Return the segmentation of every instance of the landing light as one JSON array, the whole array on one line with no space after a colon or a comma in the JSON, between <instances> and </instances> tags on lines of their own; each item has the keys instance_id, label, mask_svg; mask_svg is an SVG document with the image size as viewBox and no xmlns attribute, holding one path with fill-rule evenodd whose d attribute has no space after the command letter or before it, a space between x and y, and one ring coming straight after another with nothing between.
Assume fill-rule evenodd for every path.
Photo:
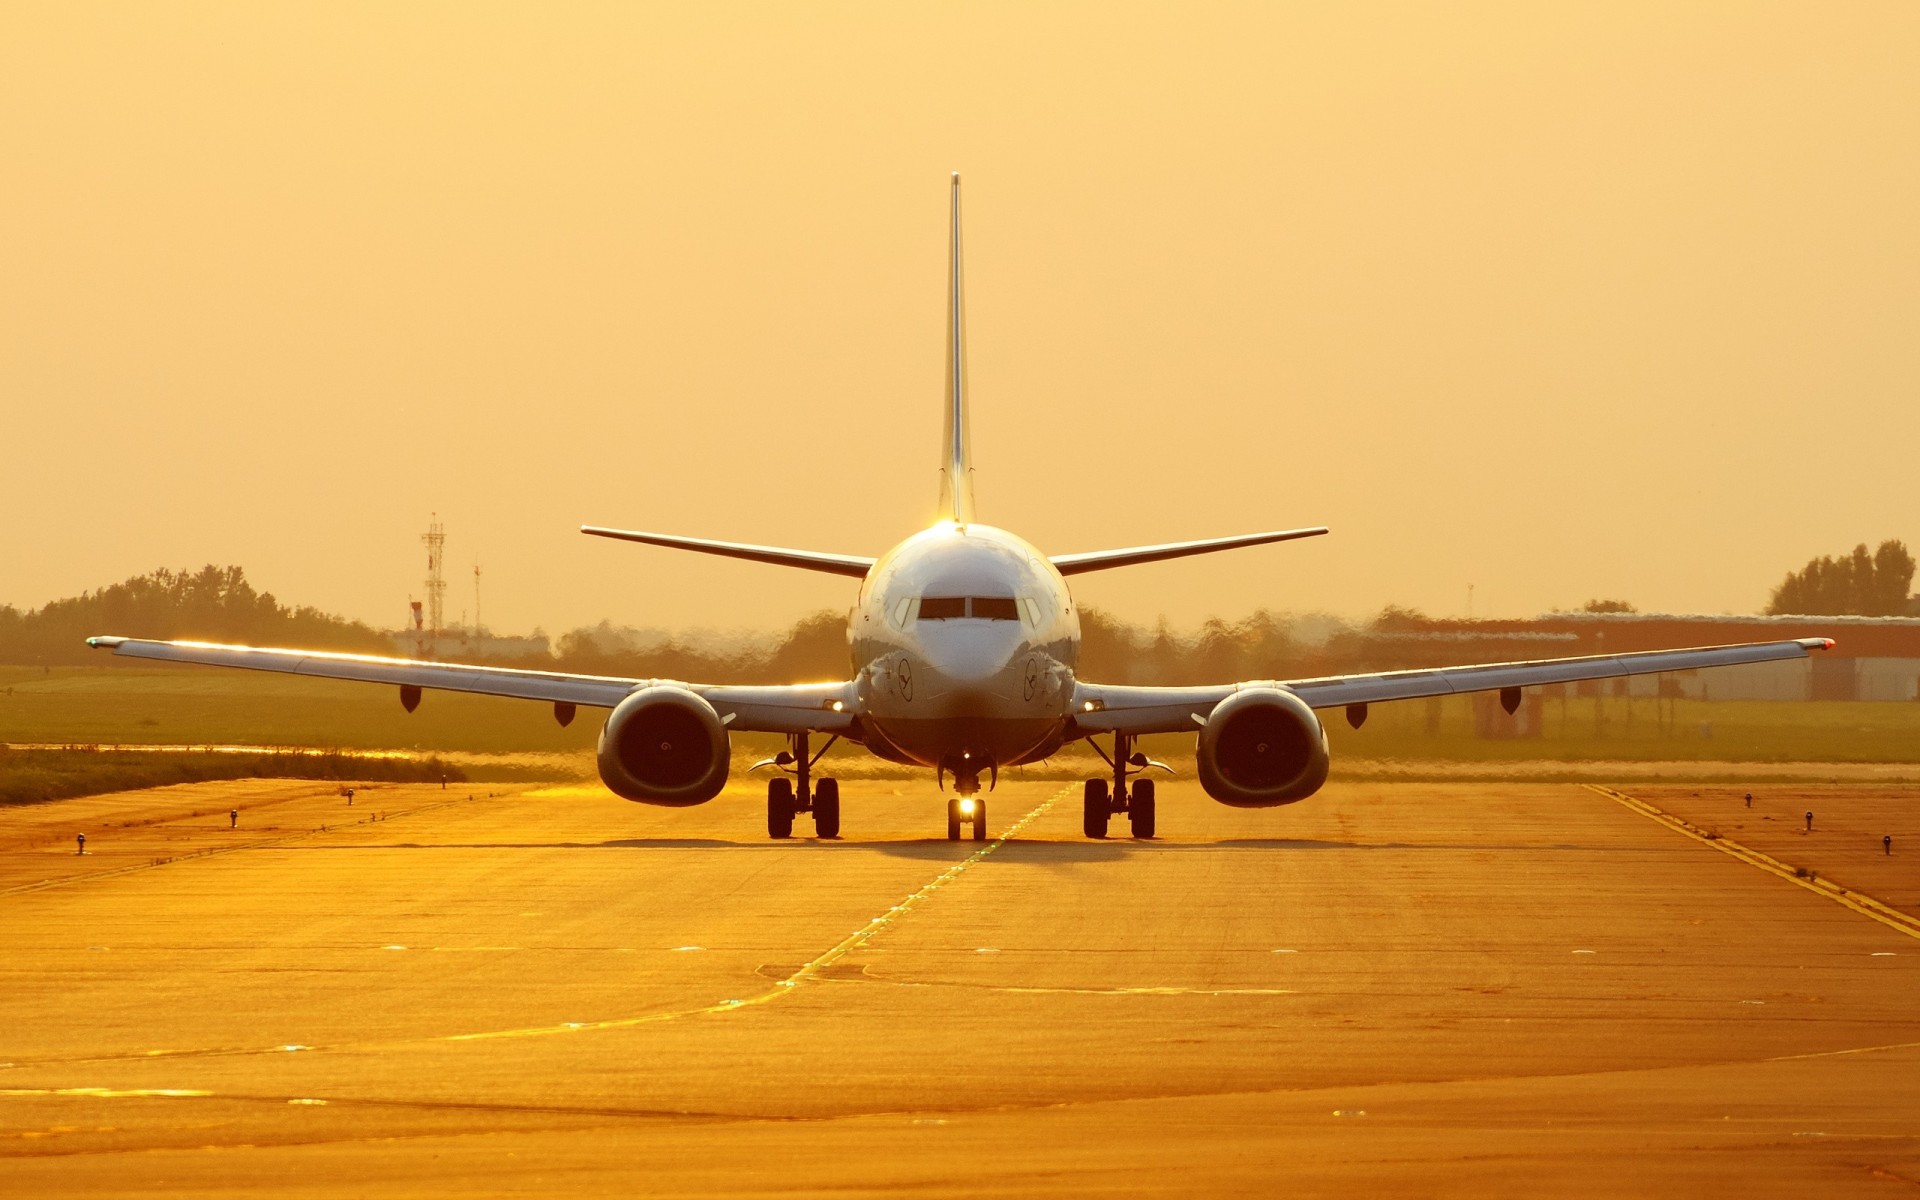
<instances>
[{"instance_id":1,"label":"landing light","mask_svg":"<svg viewBox=\"0 0 1920 1200\"><path fill-rule=\"evenodd\" d=\"M974 812L977 803L971 798L965 798L960 801L960 810L963 814L970 815Z\"/></svg>"}]
</instances>

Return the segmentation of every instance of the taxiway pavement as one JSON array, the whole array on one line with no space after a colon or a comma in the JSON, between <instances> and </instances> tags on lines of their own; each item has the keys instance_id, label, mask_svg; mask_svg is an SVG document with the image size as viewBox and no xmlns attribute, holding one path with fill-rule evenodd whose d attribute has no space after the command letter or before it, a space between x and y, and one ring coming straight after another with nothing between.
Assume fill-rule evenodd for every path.
<instances>
[{"instance_id":1,"label":"taxiway pavement","mask_svg":"<svg viewBox=\"0 0 1920 1200\"><path fill-rule=\"evenodd\" d=\"M1287 809L1244 812L1217 806L1187 782L1161 785L1160 839L1082 839L1077 785L1008 781L989 800L994 841L947 843L941 807L917 781L847 783L843 840L770 843L750 784L691 811L636 807L584 786L474 796L390 785L350 810L323 786L239 782L41 806L0 829L5 937L0 973L0 1169L13 1195L830 1194L1003 1195L1910 1195L1920 1174L1920 937L1754 867L1593 790L1566 784L1340 784ZM105 822L80 860L66 839L90 814ZM228 795L256 802L236 831Z\"/></svg>"}]
</instances>

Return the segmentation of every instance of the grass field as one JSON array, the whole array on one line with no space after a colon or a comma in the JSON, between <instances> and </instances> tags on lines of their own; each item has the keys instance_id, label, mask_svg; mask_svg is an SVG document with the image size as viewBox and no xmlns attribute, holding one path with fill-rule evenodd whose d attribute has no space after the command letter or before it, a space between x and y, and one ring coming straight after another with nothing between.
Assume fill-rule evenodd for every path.
<instances>
[{"instance_id":1,"label":"grass field","mask_svg":"<svg viewBox=\"0 0 1920 1200\"><path fill-rule=\"evenodd\" d=\"M462 769L434 758L363 758L334 753L263 753L167 752L88 749L0 749L0 805L40 803L64 798L212 780L251 778L287 778L342 781L457 782L467 779Z\"/></svg>"},{"instance_id":2,"label":"grass field","mask_svg":"<svg viewBox=\"0 0 1920 1200\"><path fill-rule=\"evenodd\" d=\"M405 713L393 688L238 671L108 664L55 669L0 667L0 743L103 744L232 744L495 754L575 754L592 749L604 713L584 708L570 727L560 728L544 704L430 691L416 713ZM1470 700L1459 696L1440 703L1438 729L1430 732L1428 701L1376 705L1362 730L1350 730L1338 710L1324 714L1337 761L1398 759L1473 763L1527 761L1664 761L1888 763L1920 762L1920 703L1548 699L1544 705L1544 737L1488 740L1474 736ZM1147 752L1163 758L1191 757L1191 736L1148 739ZM772 754L778 739L748 735L736 739L737 755Z\"/></svg>"}]
</instances>

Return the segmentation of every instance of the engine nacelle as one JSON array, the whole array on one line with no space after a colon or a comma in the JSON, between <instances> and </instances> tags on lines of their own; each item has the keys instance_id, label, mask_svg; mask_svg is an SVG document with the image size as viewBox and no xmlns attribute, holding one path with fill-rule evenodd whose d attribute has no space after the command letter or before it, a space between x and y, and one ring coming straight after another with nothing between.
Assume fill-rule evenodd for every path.
<instances>
[{"instance_id":1,"label":"engine nacelle","mask_svg":"<svg viewBox=\"0 0 1920 1200\"><path fill-rule=\"evenodd\" d=\"M666 806L691 806L709 801L722 790L730 770L730 739L713 705L687 688L656 684L625 697L608 717L598 740L597 763L601 779L612 792L626 799Z\"/></svg>"},{"instance_id":2,"label":"engine nacelle","mask_svg":"<svg viewBox=\"0 0 1920 1200\"><path fill-rule=\"evenodd\" d=\"M1215 707L1200 732L1197 753L1198 775L1203 788L1214 800L1237 807L1269 807L1295 802L1316 793L1328 775L1330 756L1325 731L1313 710L1297 694L1277 688L1249 688L1234 693Z\"/></svg>"}]
</instances>

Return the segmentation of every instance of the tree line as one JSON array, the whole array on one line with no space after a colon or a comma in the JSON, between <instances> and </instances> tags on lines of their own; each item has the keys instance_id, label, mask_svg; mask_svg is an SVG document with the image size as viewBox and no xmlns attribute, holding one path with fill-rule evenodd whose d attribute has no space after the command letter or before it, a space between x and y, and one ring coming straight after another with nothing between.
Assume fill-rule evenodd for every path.
<instances>
[{"instance_id":1,"label":"tree line","mask_svg":"<svg viewBox=\"0 0 1920 1200\"><path fill-rule=\"evenodd\" d=\"M1910 592L1916 566L1914 558L1900 540L1885 540L1871 553L1863 542L1848 555L1837 557L1827 556L1811 559L1802 570L1791 572L1773 591L1766 611L1770 614L1888 616L1908 615L1911 607Z\"/></svg>"},{"instance_id":2,"label":"tree line","mask_svg":"<svg viewBox=\"0 0 1920 1200\"><path fill-rule=\"evenodd\" d=\"M289 606L252 585L238 566L208 566L195 571L159 570L30 611L0 605L0 664L61 665L98 661L83 640L95 634L215 641L393 655L399 653L386 632L306 606ZM1191 633L1133 624L1097 610L1083 609L1080 671L1085 677L1118 683L1179 685L1233 679L1300 677L1426 665L1424 653L1452 653L1452 647L1415 645L1395 636L1432 627L1432 621L1412 610L1389 606L1371 619L1355 622L1319 614L1300 616L1261 610L1239 621L1209 620ZM552 667L578 673L714 682L787 682L844 678L850 664L843 613L826 609L801 618L785 631L728 647L686 638L645 639L605 622L567 632L557 640ZM1916 562L1900 541L1886 541L1871 553L1863 543L1848 556L1815 558L1772 591L1769 614L1894 616L1907 611ZM1588 600L1584 612L1626 614L1636 610L1624 600ZM454 661L487 662L483 656L449 654ZM527 666L526 660L499 660L500 665Z\"/></svg>"},{"instance_id":3,"label":"tree line","mask_svg":"<svg viewBox=\"0 0 1920 1200\"><path fill-rule=\"evenodd\" d=\"M0 606L0 662L21 665L72 664L100 658L83 640L92 635L117 635L169 640L188 639L390 654L393 645L384 635L366 624L337 617L310 606L288 606L248 582L241 567L208 565L197 571L158 570L24 612L12 606Z\"/></svg>"}]
</instances>

